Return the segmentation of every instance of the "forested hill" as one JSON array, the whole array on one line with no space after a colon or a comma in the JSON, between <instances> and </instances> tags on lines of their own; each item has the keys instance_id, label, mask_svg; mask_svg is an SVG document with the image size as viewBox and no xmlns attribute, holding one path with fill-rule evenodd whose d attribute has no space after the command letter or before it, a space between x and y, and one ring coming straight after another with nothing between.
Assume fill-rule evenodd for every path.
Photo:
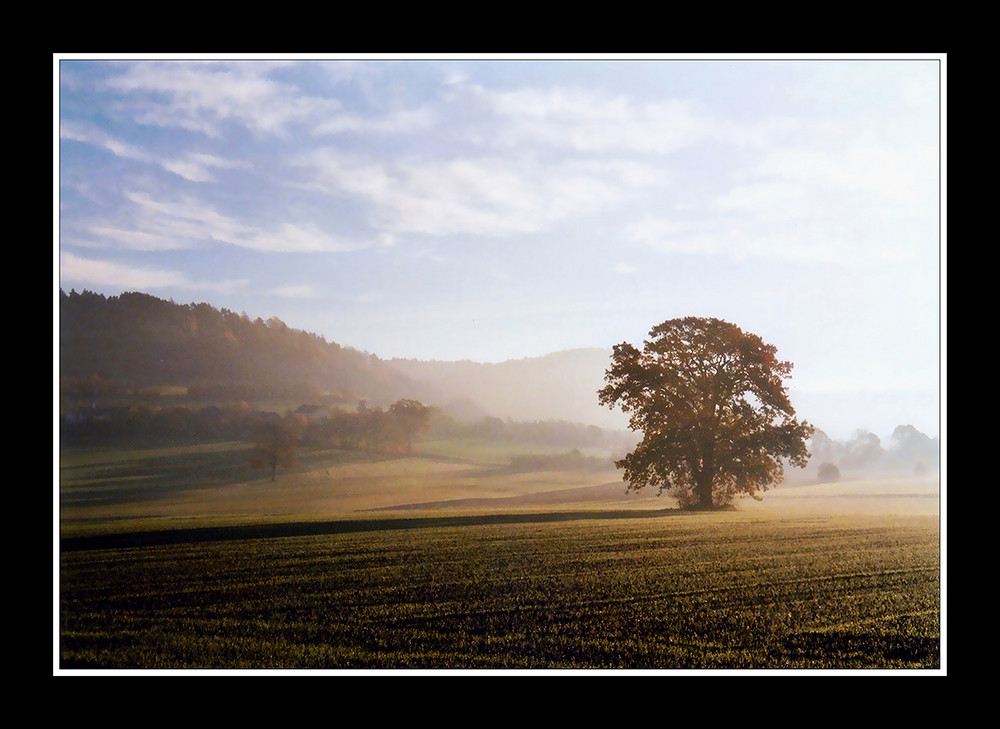
<instances>
[{"instance_id":1,"label":"forested hill","mask_svg":"<svg viewBox=\"0 0 1000 729\"><path fill-rule=\"evenodd\" d=\"M209 399L325 396L347 402L368 399L373 402L390 402L399 397L412 396L413 383L373 355L326 341L317 335L290 328L277 318L263 320L201 303L183 305L135 292L108 297L90 292L60 291L59 330L60 385L63 395L91 397L169 387L186 389L189 394Z\"/></svg>"}]
</instances>

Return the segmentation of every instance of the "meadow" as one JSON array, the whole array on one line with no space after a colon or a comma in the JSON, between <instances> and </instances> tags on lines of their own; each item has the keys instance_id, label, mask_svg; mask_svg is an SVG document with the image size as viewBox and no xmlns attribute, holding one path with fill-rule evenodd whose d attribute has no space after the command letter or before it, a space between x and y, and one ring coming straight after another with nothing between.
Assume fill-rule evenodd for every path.
<instances>
[{"instance_id":1,"label":"meadow","mask_svg":"<svg viewBox=\"0 0 1000 729\"><path fill-rule=\"evenodd\" d=\"M273 482L248 469L238 444L140 449L80 449L61 456L58 651L61 669L554 670L938 669L941 665L941 558L937 482L888 479L774 489L757 501L741 501L733 512L685 513L664 497L627 495L613 467L589 464L574 469L539 471L512 467L514 454L490 444L431 442L413 457L374 457L334 450L304 453L300 468Z\"/></svg>"}]
</instances>

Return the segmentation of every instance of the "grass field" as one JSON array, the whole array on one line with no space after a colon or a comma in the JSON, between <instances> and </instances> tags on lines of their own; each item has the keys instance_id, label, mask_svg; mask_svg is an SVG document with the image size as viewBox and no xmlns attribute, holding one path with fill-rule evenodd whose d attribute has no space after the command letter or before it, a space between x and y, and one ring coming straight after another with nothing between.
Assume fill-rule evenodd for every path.
<instances>
[{"instance_id":1,"label":"grass field","mask_svg":"<svg viewBox=\"0 0 1000 729\"><path fill-rule=\"evenodd\" d=\"M613 467L534 473L505 468L511 454L483 447L462 451L457 444L428 443L420 457L374 459L334 451L306 454L301 468L272 482L246 468L244 455L232 444L139 451L76 451L61 455L58 656L61 669L936 669L941 667L940 534L936 483L892 480L777 489L730 512L680 513L669 500L626 495Z\"/></svg>"}]
</instances>

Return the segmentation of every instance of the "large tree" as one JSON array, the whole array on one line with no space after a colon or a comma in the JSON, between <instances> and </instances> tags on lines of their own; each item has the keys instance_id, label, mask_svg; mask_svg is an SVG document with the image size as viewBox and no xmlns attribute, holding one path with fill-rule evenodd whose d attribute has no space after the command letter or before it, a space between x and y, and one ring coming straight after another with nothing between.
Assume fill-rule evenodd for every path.
<instances>
[{"instance_id":1,"label":"large tree","mask_svg":"<svg viewBox=\"0 0 1000 729\"><path fill-rule=\"evenodd\" d=\"M733 324L716 318L689 317L665 321L651 330L642 350L626 342L616 345L605 379L608 384L598 392L600 402L611 407L618 406L630 416L630 427L644 435L637 448L616 463L632 490L652 485L677 496L683 507L708 509L729 504L736 495L754 496L783 479L783 461L804 468L810 456L805 442L814 430L807 422L798 423L783 381L790 377L791 363L777 360L776 348Z\"/></svg>"}]
</instances>

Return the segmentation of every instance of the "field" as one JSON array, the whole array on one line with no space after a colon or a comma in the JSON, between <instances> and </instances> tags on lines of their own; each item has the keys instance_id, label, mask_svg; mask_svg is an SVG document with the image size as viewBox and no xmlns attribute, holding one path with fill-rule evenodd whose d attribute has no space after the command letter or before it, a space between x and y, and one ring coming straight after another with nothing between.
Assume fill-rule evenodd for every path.
<instances>
[{"instance_id":1,"label":"field","mask_svg":"<svg viewBox=\"0 0 1000 729\"><path fill-rule=\"evenodd\" d=\"M60 462L59 655L60 669L632 669L940 669L940 539L937 482L889 480L778 488L725 513L682 513L666 498L626 495L614 469L592 464L573 469L538 471L512 467L512 454L491 444L425 443L419 456L377 459L336 451L306 453L299 471L270 480L249 470L234 444L144 450L85 450L63 453Z\"/></svg>"}]
</instances>

